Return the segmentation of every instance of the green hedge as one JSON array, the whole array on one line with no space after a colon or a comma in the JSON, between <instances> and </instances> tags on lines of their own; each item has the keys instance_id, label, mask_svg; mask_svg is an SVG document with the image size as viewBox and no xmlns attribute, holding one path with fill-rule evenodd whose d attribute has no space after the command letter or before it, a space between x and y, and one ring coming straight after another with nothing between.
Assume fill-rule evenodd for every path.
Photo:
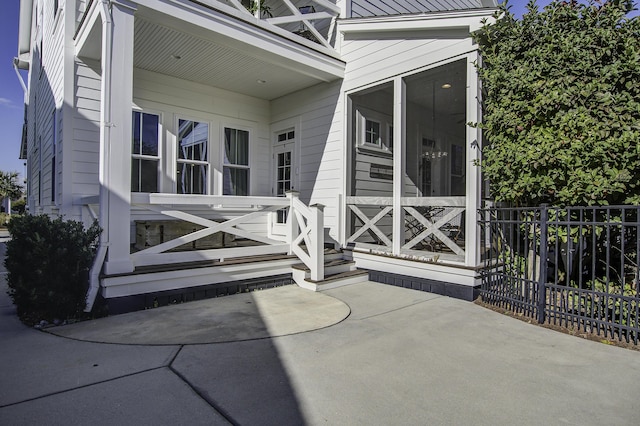
<instances>
[{"instance_id":1,"label":"green hedge","mask_svg":"<svg viewBox=\"0 0 640 426\"><path fill-rule=\"evenodd\" d=\"M8 293L16 306L20 318L29 325L42 320L52 321L55 319L64 320L82 315L85 306L85 299L89 278L89 271L95 255L101 230L96 221L86 230L81 222L73 221L65 221L60 218L52 219L45 215L25 215L11 218L8 228L12 238L7 242L5 263L8 273L7 280L9 288Z\"/></svg>"}]
</instances>

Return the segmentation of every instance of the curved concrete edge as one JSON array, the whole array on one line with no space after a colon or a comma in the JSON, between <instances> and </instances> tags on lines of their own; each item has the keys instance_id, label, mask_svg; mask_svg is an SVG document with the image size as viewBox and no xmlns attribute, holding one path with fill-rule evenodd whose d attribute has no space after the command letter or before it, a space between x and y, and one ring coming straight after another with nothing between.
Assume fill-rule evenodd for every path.
<instances>
[{"instance_id":1,"label":"curved concrete edge","mask_svg":"<svg viewBox=\"0 0 640 426\"><path fill-rule=\"evenodd\" d=\"M295 285L281 287L186 303L130 313L46 329L50 334L71 339L101 343L136 345L187 345L232 342L260 339L296 334L325 328L341 322L352 313L348 304L326 294L305 290Z\"/></svg>"}]
</instances>

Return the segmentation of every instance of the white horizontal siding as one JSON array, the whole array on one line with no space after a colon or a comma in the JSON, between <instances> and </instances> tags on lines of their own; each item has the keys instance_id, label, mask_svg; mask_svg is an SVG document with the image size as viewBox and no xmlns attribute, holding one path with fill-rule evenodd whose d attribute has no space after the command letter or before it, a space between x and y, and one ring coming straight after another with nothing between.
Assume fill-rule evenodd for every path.
<instances>
[{"instance_id":1,"label":"white horizontal siding","mask_svg":"<svg viewBox=\"0 0 640 426\"><path fill-rule=\"evenodd\" d=\"M338 239L338 196L343 193L343 136L341 82L329 84L321 84L279 99L272 103L272 122L295 118L300 121L300 131L298 135L300 155L299 189L301 200L311 204L319 203L325 205L324 215L325 227L330 228L331 237Z\"/></svg>"},{"instance_id":2,"label":"white horizontal siding","mask_svg":"<svg viewBox=\"0 0 640 426\"><path fill-rule=\"evenodd\" d=\"M412 1L402 0L351 0L351 17L355 18L360 17L381 16L390 15L446 11L483 8L482 0L416 0Z\"/></svg>"},{"instance_id":3,"label":"white horizontal siding","mask_svg":"<svg viewBox=\"0 0 640 426\"><path fill-rule=\"evenodd\" d=\"M94 62L82 62L78 60L75 65L74 107L73 128L71 132L73 139L73 163L71 176L72 182L72 190L74 198L86 196L97 195L99 191L99 153L100 131L99 125L100 121L100 96L101 78L99 74L99 64Z\"/></svg>"},{"instance_id":4,"label":"white horizontal siding","mask_svg":"<svg viewBox=\"0 0 640 426\"><path fill-rule=\"evenodd\" d=\"M349 90L425 67L476 50L468 33L461 30L431 32L427 31L421 32L421 38L414 34L395 34L389 35L384 38L371 34L371 38L355 37L346 34L341 49L343 58L347 63L345 74L345 90Z\"/></svg>"}]
</instances>

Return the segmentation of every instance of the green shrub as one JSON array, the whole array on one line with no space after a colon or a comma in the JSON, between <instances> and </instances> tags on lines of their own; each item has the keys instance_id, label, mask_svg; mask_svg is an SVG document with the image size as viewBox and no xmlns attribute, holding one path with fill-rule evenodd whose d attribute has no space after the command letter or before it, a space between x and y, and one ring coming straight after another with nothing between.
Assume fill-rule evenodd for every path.
<instances>
[{"instance_id":1,"label":"green shrub","mask_svg":"<svg viewBox=\"0 0 640 426\"><path fill-rule=\"evenodd\" d=\"M0 212L0 228L4 228L7 227L8 224L11 216L7 213L3 212Z\"/></svg>"},{"instance_id":2,"label":"green shrub","mask_svg":"<svg viewBox=\"0 0 640 426\"><path fill-rule=\"evenodd\" d=\"M24 214L26 210L26 201L23 199L19 199L21 200L13 201L11 207L13 212L17 214Z\"/></svg>"},{"instance_id":3,"label":"green shrub","mask_svg":"<svg viewBox=\"0 0 640 426\"><path fill-rule=\"evenodd\" d=\"M86 230L79 221L65 221L60 218L52 219L45 215L26 215L13 217L9 224L8 228L12 238L7 242L5 263L8 273L7 280L9 288L8 293L17 307L18 315L25 323L32 324L40 320L51 321L55 319L63 320L80 316L85 308L85 297L88 286L89 270L94 259L101 230L96 221Z\"/></svg>"}]
</instances>

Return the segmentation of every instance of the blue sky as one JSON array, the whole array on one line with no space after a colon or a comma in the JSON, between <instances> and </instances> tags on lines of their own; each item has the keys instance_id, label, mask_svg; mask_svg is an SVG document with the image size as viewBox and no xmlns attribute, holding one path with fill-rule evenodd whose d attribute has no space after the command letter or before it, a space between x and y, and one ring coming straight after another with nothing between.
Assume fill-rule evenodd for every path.
<instances>
[{"instance_id":1,"label":"blue sky","mask_svg":"<svg viewBox=\"0 0 640 426\"><path fill-rule=\"evenodd\" d=\"M3 9L0 15L0 125L2 132L0 143L0 171L11 171L24 172L23 161L18 159L23 121L23 92L21 86L13 69L12 60L17 54L17 42L19 7L19 0L3 0ZM527 0L510 0L511 11L519 17L524 11ZM538 0L538 4L541 8L552 0Z\"/></svg>"}]
</instances>

